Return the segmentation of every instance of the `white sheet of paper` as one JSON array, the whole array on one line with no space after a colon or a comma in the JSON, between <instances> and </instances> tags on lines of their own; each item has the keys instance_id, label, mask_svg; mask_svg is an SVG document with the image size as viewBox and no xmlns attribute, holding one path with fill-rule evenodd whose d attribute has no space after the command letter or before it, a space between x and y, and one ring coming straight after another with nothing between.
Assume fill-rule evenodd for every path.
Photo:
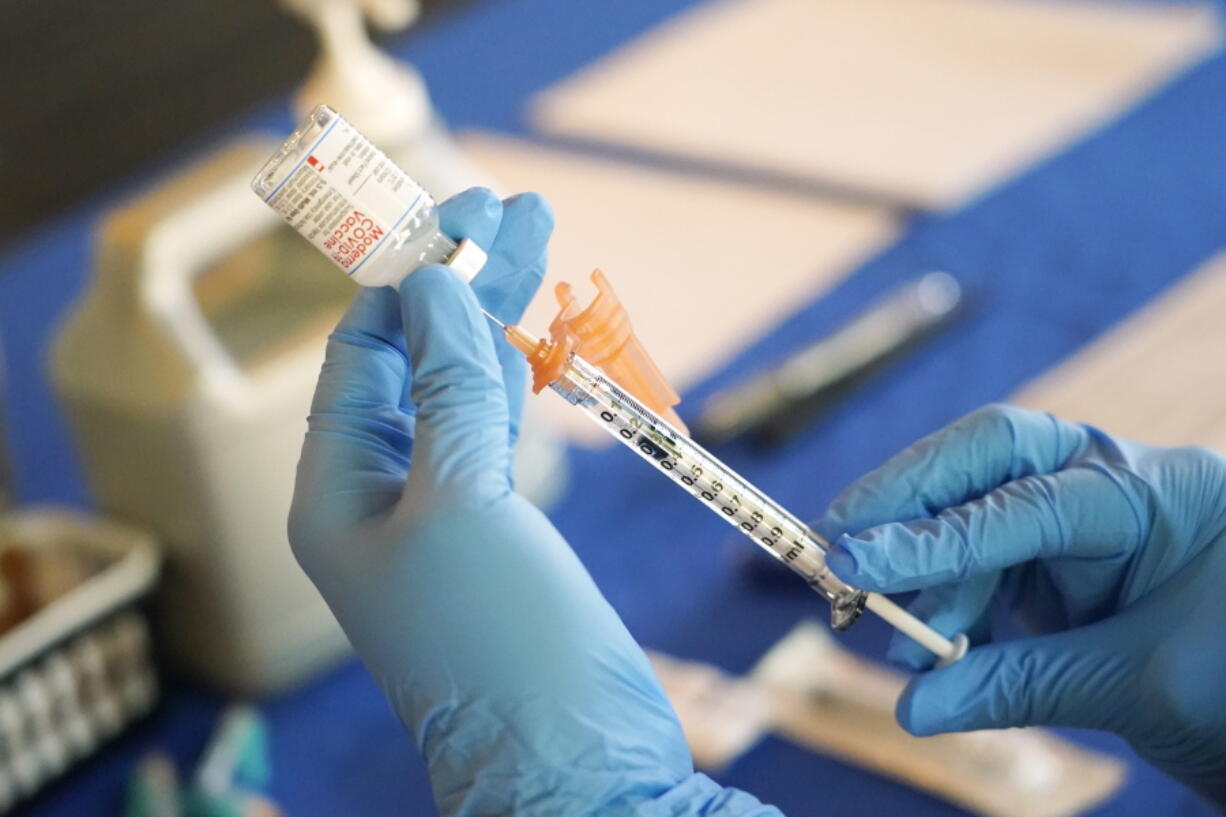
<instances>
[{"instance_id":1,"label":"white sheet of paper","mask_svg":"<svg viewBox=\"0 0 1226 817\"><path fill-rule=\"evenodd\" d=\"M894 705L908 677L841 648L824 625L804 620L768 651L746 677L732 676L710 664L653 653L648 657L675 709L698 768L717 772L733 763L769 732L797 746L891 778L987 817L1072 817L1110 797L1122 784L1127 769L1118 759L1079 747L1046 730L1035 728L985 731L917 738L904 732L894 718Z\"/></svg>"},{"instance_id":2,"label":"white sheet of paper","mask_svg":"<svg viewBox=\"0 0 1226 817\"><path fill-rule=\"evenodd\" d=\"M544 194L554 208L557 225L550 247L549 273L522 324L531 331L543 333L558 310L552 287L561 280L572 283L584 304L596 293L587 276L598 266L607 274L646 349L679 392L703 376L792 311L813 298L896 234L896 221L886 209L792 196L555 150L505 136L469 132L458 137L466 154L500 181L504 191L533 190ZM572 408L555 399L543 398L556 413L556 422L589 443L605 436Z\"/></svg>"},{"instance_id":3,"label":"white sheet of paper","mask_svg":"<svg viewBox=\"0 0 1226 817\"><path fill-rule=\"evenodd\" d=\"M872 188L933 206L947 206L1003 179L1130 104L1220 43L1220 29L1211 5L1176 5L1068 0L716 0L682 13L539 95L534 108L535 122L545 131Z\"/></svg>"},{"instance_id":4,"label":"white sheet of paper","mask_svg":"<svg viewBox=\"0 0 1226 817\"><path fill-rule=\"evenodd\" d=\"M1219 254L1172 289L1064 363L1024 387L1012 400L1026 407L1051 412L1066 419L1089 423L1119 436L1157 445L1206 445L1226 453L1226 378L1220 365L1226 346L1226 253Z\"/></svg>"}]
</instances>

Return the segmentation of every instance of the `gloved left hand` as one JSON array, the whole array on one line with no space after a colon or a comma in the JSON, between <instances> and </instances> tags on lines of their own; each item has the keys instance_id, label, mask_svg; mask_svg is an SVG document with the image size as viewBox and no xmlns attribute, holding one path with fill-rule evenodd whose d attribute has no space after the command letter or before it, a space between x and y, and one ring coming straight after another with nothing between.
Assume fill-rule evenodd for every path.
<instances>
[{"instance_id":1,"label":"gloved left hand","mask_svg":"<svg viewBox=\"0 0 1226 817\"><path fill-rule=\"evenodd\" d=\"M507 343L493 338L477 301L506 323L517 321L542 277L552 218L543 200L531 194L501 202L487 191L469 191L441 206L442 229L486 248L490 260L469 288L444 267L426 267L411 274L396 292L388 288L362 291L332 337L313 406L290 518L290 538L299 561L320 590L425 756L439 809L445 815L779 815L753 798L695 773L679 724L644 655L562 537L538 510L512 490L510 472L524 389L525 362Z\"/></svg>"},{"instance_id":2,"label":"gloved left hand","mask_svg":"<svg viewBox=\"0 0 1226 817\"><path fill-rule=\"evenodd\" d=\"M988 406L921 440L851 486L834 502L817 528L834 542L827 563L844 581L881 593L921 589L910 610L941 633L967 632L974 647L958 663L916 676L897 703L901 724L917 736L959 730L1045 725L1102 729L1121 735L1147 760L1210 800L1219 809L1226 809L1226 648L1220 628L1220 589L1226 581L1226 457L1201 448L1164 449L1114 438L1100 430L1008 406ZM933 656L899 633L891 650L893 657L919 670L931 665ZM1002 640L992 628L1002 610L1011 614L1032 637Z\"/></svg>"}]
</instances>

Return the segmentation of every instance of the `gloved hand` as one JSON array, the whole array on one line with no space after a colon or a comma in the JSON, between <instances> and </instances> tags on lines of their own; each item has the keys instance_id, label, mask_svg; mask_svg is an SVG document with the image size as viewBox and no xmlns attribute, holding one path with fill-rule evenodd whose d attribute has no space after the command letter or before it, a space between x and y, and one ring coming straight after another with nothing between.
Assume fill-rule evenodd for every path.
<instances>
[{"instance_id":1,"label":"gloved hand","mask_svg":"<svg viewBox=\"0 0 1226 817\"><path fill-rule=\"evenodd\" d=\"M966 632L975 646L959 663L916 676L897 704L897 718L913 735L1030 725L1078 726L1112 731L1126 738L1143 757L1222 807L1226 807L1226 639L1219 600L1226 580L1226 459L1203 448L1164 449L1114 439L1096 429L1008 406L988 406L917 443L856 482L834 502L817 528L835 543L827 563L845 582L884 593L921 589L911 610L945 635ZM990 629L990 609L996 602L1010 608L1035 637L994 643ZM931 666L932 656L906 637L896 636L891 656L917 670Z\"/></svg>"},{"instance_id":2,"label":"gloved hand","mask_svg":"<svg viewBox=\"0 0 1226 817\"><path fill-rule=\"evenodd\" d=\"M506 323L517 321L542 278L552 215L542 198L529 194L501 202L486 190L463 193L440 207L441 227L456 238L468 237L487 250L490 260L469 288L443 266L426 267L410 275L396 292L389 288L362 290L330 339L298 472L289 530L294 551L420 748L427 762L436 800L443 815L779 815L747 794L722 788L694 770L679 724L645 657L562 537L539 511L512 490L510 473L524 391L525 361L500 338L494 339L477 301Z\"/></svg>"}]
</instances>

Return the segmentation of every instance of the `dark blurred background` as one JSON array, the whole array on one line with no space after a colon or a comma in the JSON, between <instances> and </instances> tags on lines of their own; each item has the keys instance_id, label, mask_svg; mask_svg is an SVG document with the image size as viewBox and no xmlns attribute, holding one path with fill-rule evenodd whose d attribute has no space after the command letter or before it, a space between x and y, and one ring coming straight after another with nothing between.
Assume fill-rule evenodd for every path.
<instances>
[{"instance_id":1,"label":"dark blurred background","mask_svg":"<svg viewBox=\"0 0 1226 817\"><path fill-rule=\"evenodd\" d=\"M303 22L272 3L247 0L113 0L99 4L77 0L0 0L0 76L5 77L6 115L0 119L0 190L0 246L33 225L173 148L207 134L221 123L293 87L307 72L317 48L315 38ZM445 8L461 5L471 0L421 0L423 21Z\"/></svg>"}]
</instances>

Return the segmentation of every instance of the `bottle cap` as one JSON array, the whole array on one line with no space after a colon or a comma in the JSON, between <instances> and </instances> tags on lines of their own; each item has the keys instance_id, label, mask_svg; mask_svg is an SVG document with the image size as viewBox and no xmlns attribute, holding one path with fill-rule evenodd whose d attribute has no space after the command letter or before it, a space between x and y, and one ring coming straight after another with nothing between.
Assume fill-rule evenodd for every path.
<instances>
[{"instance_id":1,"label":"bottle cap","mask_svg":"<svg viewBox=\"0 0 1226 817\"><path fill-rule=\"evenodd\" d=\"M467 283L471 282L483 267L488 258L487 254L477 245L469 239L463 239L445 263L462 279Z\"/></svg>"}]
</instances>

